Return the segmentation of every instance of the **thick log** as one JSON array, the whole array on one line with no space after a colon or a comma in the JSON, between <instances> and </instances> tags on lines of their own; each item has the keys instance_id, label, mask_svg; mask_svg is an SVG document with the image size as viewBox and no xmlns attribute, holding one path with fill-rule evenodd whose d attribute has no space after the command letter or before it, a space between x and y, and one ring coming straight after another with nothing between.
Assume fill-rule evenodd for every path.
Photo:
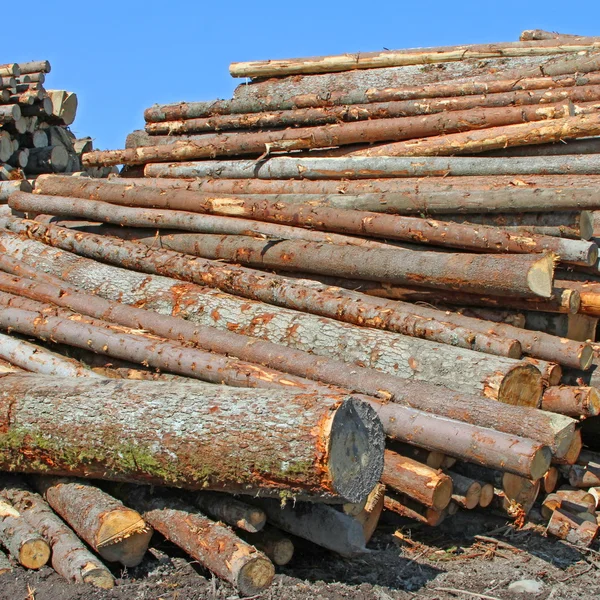
<instances>
[{"instance_id":1,"label":"thick log","mask_svg":"<svg viewBox=\"0 0 600 600\"><path fill-rule=\"evenodd\" d=\"M386 450L382 483L388 488L412 498L422 504L440 511L447 507L451 500L453 491L452 480L445 474L411 459L400 455L390 450Z\"/></svg>"},{"instance_id":2,"label":"thick log","mask_svg":"<svg viewBox=\"0 0 600 600\"><path fill-rule=\"evenodd\" d=\"M0 497L9 502L22 514L23 518L44 536L49 543L52 551L51 564L55 571L69 581L80 583L87 583L103 589L111 589L114 585L114 578L108 569L88 550L74 533L52 510L42 497L30 489L21 479L14 476L4 475L0 480Z\"/></svg>"},{"instance_id":3,"label":"thick log","mask_svg":"<svg viewBox=\"0 0 600 600\"><path fill-rule=\"evenodd\" d=\"M123 484L116 487L115 491L118 496L142 514L144 519L167 539L186 551L189 555L216 575L235 586L243 596L253 596L263 593L271 584L275 573L273 565L264 554L242 540L228 528L208 518L181 499L168 496L154 495L150 487Z\"/></svg>"},{"instance_id":4,"label":"thick log","mask_svg":"<svg viewBox=\"0 0 600 600\"><path fill-rule=\"evenodd\" d=\"M48 503L73 529L93 549L104 559L110 562L119 562L127 567L137 566L142 560L152 535L152 530L137 512L126 507L122 503L90 483L76 479L52 477L35 477L33 481L36 488Z\"/></svg>"},{"instance_id":5,"label":"thick log","mask_svg":"<svg viewBox=\"0 0 600 600\"><path fill-rule=\"evenodd\" d=\"M508 128L506 134L514 130L513 136L526 136L530 144L557 141L562 138L586 137L600 133L600 128L594 115L569 117L571 106L555 103L540 108L534 106L470 109L466 111L453 111L439 115L393 118L280 130L271 132L253 132L227 133L207 136L206 141L178 142L171 145L143 147L109 151L96 151L85 154L81 159L85 167L93 166L132 165L154 162L194 160L219 156L261 155L265 153L349 146L355 144L390 141L407 140L430 137L446 131L449 136L464 136L474 129L491 130ZM501 147L491 141L481 147L473 145L472 153ZM535 122L541 120L548 120L553 123L545 129ZM407 151L399 152L383 152L390 156L407 155ZM511 136L509 145L527 145L523 143L515 143Z\"/></svg>"},{"instance_id":6,"label":"thick log","mask_svg":"<svg viewBox=\"0 0 600 600\"><path fill-rule=\"evenodd\" d=\"M440 525L447 515L447 511L438 511L420 504L411 498L387 490L384 499L384 506L385 510L392 512L402 517L432 526L436 526Z\"/></svg>"},{"instance_id":7,"label":"thick log","mask_svg":"<svg viewBox=\"0 0 600 600\"><path fill-rule=\"evenodd\" d=\"M586 465L577 465L575 464L571 466L569 474L569 482L571 486L578 488L587 488L600 486L600 464L590 462Z\"/></svg>"},{"instance_id":8,"label":"thick log","mask_svg":"<svg viewBox=\"0 0 600 600\"><path fill-rule=\"evenodd\" d=\"M588 547L591 545L597 534L598 530L598 524L589 522L578 516L570 514L560 509L556 509L553 513L547 528L548 533L577 546Z\"/></svg>"},{"instance_id":9,"label":"thick log","mask_svg":"<svg viewBox=\"0 0 600 600\"><path fill-rule=\"evenodd\" d=\"M502 473L502 489L503 495L500 499L501 506L509 515L516 504L528 515L537 498L541 487L541 479L533 481L511 473Z\"/></svg>"},{"instance_id":10,"label":"thick log","mask_svg":"<svg viewBox=\"0 0 600 600\"><path fill-rule=\"evenodd\" d=\"M4 500L0 500L0 542L20 564L29 569L39 569L48 562L51 552L50 547L46 541L40 534L22 515L15 507Z\"/></svg>"},{"instance_id":11,"label":"thick log","mask_svg":"<svg viewBox=\"0 0 600 600\"><path fill-rule=\"evenodd\" d=\"M29 159L27 166L27 170L28 174L53 173L64 172L68 164L68 153L63 146L47 146L44 148L34 148L30 150Z\"/></svg>"},{"instance_id":12,"label":"thick log","mask_svg":"<svg viewBox=\"0 0 600 600\"><path fill-rule=\"evenodd\" d=\"M452 500L456 503L464 508L469 510L473 509L479 505L480 501L482 487L479 482L464 476L457 473L448 472L453 484Z\"/></svg>"},{"instance_id":13,"label":"thick log","mask_svg":"<svg viewBox=\"0 0 600 600\"><path fill-rule=\"evenodd\" d=\"M195 505L204 513L212 518L251 533L255 533L263 529L266 522L266 516L262 510L258 508L247 504L237 499L225 494L206 492L201 492L194 496L193 500Z\"/></svg>"},{"instance_id":14,"label":"thick log","mask_svg":"<svg viewBox=\"0 0 600 600\"><path fill-rule=\"evenodd\" d=\"M283 505L278 500L264 499L258 500L254 499L251 501L264 510L267 515L268 521L280 529L349 558L367 553L365 535L361 523L354 518L326 504L302 502L291 503L287 502Z\"/></svg>"},{"instance_id":15,"label":"thick log","mask_svg":"<svg viewBox=\"0 0 600 600\"><path fill-rule=\"evenodd\" d=\"M96 378L101 377L77 361L53 352L42 347L9 335L0 334L0 358L30 372L55 376L70 377L85 377Z\"/></svg>"},{"instance_id":16,"label":"thick log","mask_svg":"<svg viewBox=\"0 0 600 600\"><path fill-rule=\"evenodd\" d=\"M242 538L268 557L275 565L284 566L292 560L294 553L294 544L290 538L284 535L281 531L271 526L267 526L258 532L249 534L241 532L240 534Z\"/></svg>"},{"instance_id":17,"label":"thick log","mask_svg":"<svg viewBox=\"0 0 600 600\"><path fill-rule=\"evenodd\" d=\"M564 386L559 386L549 387L544 391L542 399L542 409L550 412L554 412L574 417L574 418L596 416L600 413L600 393L596 387L586 387Z\"/></svg>"},{"instance_id":18,"label":"thick log","mask_svg":"<svg viewBox=\"0 0 600 600\"><path fill-rule=\"evenodd\" d=\"M336 495L355 502L366 496L379 478L382 469L383 439L380 423L368 407L349 397L244 390L182 382L106 380L103 387L85 385L86 380L7 375L1 380L6 408L12 403L13 415L10 431L3 435L16 438L3 457L3 469L79 474L86 477L154 483L181 487L229 490L250 493L287 490L296 493ZM257 463L254 444L242 449L239 440L248 437L248 424L254 421L252 434L259 442L267 459ZM36 457L25 458L21 451L36 448L28 439L45 444ZM64 410L78 415L78 428L71 427L72 418L65 419ZM189 414L185 437L181 435L181 418ZM42 456L53 458L51 470ZM143 427L144 418L153 423L147 430ZM60 444L50 442L49 431ZM39 417L44 406L48 407L43 419ZM357 471L357 464L371 465ZM82 459L69 460L80 452ZM279 432L275 439L271 434L274 428Z\"/></svg>"},{"instance_id":19,"label":"thick log","mask_svg":"<svg viewBox=\"0 0 600 600\"><path fill-rule=\"evenodd\" d=\"M63 90L48 90L48 95L52 102L52 110L51 114L63 124L67 126L71 125L75 120L78 103L77 94Z\"/></svg>"}]
</instances>

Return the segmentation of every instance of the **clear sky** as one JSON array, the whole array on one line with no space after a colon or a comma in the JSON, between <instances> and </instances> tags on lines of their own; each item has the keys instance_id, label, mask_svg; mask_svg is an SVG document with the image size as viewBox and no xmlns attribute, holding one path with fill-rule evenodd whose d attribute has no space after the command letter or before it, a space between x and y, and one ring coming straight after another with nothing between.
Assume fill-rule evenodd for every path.
<instances>
[{"instance_id":1,"label":"clear sky","mask_svg":"<svg viewBox=\"0 0 600 600\"><path fill-rule=\"evenodd\" d=\"M1 36L0 63L47 59L53 64L45 85L49 89L65 89L77 92L79 99L78 117L71 128L79 136L92 136L98 149L121 148L128 132L143 127L143 109L155 103L229 98L239 81L228 75L229 62L415 47L518 40L521 30L537 28L568 33L600 36L600 0L559 1L549 0L462 1L458 0L396 1L232 0L192 1L174 0L150 1L109 0L50 3L30 0L15 8L15 16L5 21Z\"/></svg>"}]
</instances>

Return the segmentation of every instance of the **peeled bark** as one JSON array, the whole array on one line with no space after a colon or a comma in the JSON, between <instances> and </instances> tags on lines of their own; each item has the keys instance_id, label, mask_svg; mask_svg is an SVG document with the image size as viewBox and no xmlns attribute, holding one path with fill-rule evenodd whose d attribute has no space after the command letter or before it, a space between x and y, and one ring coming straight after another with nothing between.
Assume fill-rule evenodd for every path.
<instances>
[{"instance_id":1,"label":"peeled bark","mask_svg":"<svg viewBox=\"0 0 600 600\"><path fill-rule=\"evenodd\" d=\"M272 564L265 555L243 541L228 528L207 518L181 499L153 494L150 487L127 485L119 485L115 491L125 501L141 513L146 521L167 539L184 550L193 558L220 578L233 584L243 596L254 596L262 593L271 585L275 572Z\"/></svg>"},{"instance_id":2,"label":"peeled bark","mask_svg":"<svg viewBox=\"0 0 600 600\"><path fill-rule=\"evenodd\" d=\"M228 495L224 494L205 492L201 492L194 496L194 504L203 512L213 519L244 530L251 533L255 533L263 529L266 521L266 516L261 509L254 507Z\"/></svg>"},{"instance_id":3,"label":"peeled bark","mask_svg":"<svg viewBox=\"0 0 600 600\"><path fill-rule=\"evenodd\" d=\"M29 569L39 569L48 562L51 552L49 545L35 528L10 504L0 499L0 542L20 564Z\"/></svg>"},{"instance_id":4,"label":"peeled bark","mask_svg":"<svg viewBox=\"0 0 600 600\"><path fill-rule=\"evenodd\" d=\"M424 505L440 511L447 507L451 500L453 488L451 479L446 475L418 462L398 454L390 450L386 450L382 483L388 488L412 498Z\"/></svg>"},{"instance_id":5,"label":"peeled bark","mask_svg":"<svg viewBox=\"0 0 600 600\"><path fill-rule=\"evenodd\" d=\"M68 526L54 513L50 507L38 494L34 492L20 479L14 476L4 475L0 481L0 497L9 502L22 514L23 518L40 532L48 541L52 550L51 563L54 570L70 582L87 583L103 589L111 589L114 585L114 578L110 572L83 544Z\"/></svg>"},{"instance_id":6,"label":"peeled bark","mask_svg":"<svg viewBox=\"0 0 600 600\"><path fill-rule=\"evenodd\" d=\"M597 534L598 530L598 525L575 515L570 514L560 509L556 509L553 514L547 528L548 533L577 546L588 547L591 545Z\"/></svg>"},{"instance_id":7,"label":"peeled bark","mask_svg":"<svg viewBox=\"0 0 600 600\"><path fill-rule=\"evenodd\" d=\"M550 412L554 412L577 418L584 417L597 416L600 412L600 393L597 388L593 387L556 386L547 388L543 393L542 402L542 409Z\"/></svg>"},{"instance_id":8,"label":"peeled bark","mask_svg":"<svg viewBox=\"0 0 600 600\"><path fill-rule=\"evenodd\" d=\"M382 468L383 438L381 427L372 410L350 397L244 390L182 382L106 380L102 387L82 379L42 378L31 375L8 375L0 379L5 413L12 406L11 426L4 435L6 447L1 463L4 470L81 475L86 477L152 483L177 487L217 489L248 493L288 491L292 493L327 494L357 502L368 494L378 479ZM256 461L256 444L265 460ZM181 435L181 419L185 419L186 435ZM257 443L250 443L249 430ZM78 427L71 426L76 414ZM271 436L275 428L279 436ZM37 438L43 449L34 443ZM248 445L239 442L246 438Z\"/></svg>"}]
</instances>

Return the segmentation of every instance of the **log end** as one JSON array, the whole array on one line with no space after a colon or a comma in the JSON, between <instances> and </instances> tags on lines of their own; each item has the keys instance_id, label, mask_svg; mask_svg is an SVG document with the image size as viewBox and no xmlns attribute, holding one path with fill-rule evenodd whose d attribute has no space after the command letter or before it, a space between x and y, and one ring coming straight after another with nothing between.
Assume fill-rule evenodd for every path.
<instances>
[{"instance_id":1,"label":"log end","mask_svg":"<svg viewBox=\"0 0 600 600\"><path fill-rule=\"evenodd\" d=\"M433 508L438 511L441 511L447 507L451 502L453 490L453 483L451 478L447 476L441 476L433 492L432 499Z\"/></svg>"},{"instance_id":2,"label":"log end","mask_svg":"<svg viewBox=\"0 0 600 600\"><path fill-rule=\"evenodd\" d=\"M581 211L579 219L580 237L584 240L590 240L593 236L593 213L590 211Z\"/></svg>"},{"instance_id":3,"label":"log end","mask_svg":"<svg viewBox=\"0 0 600 600\"><path fill-rule=\"evenodd\" d=\"M560 475L558 470L556 467L552 466L546 473L543 478L543 488L545 493L548 494L552 493L555 490L558 483L559 475Z\"/></svg>"},{"instance_id":4,"label":"log end","mask_svg":"<svg viewBox=\"0 0 600 600\"><path fill-rule=\"evenodd\" d=\"M527 280L530 290L537 295L546 298L552 297L552 287L554 272L554 268L556 260L556 255L550 253L545 255L535 262L529 269L527 276Z\"/></svg>"},{"instance_id":5,"label":"log end","mask_svg":"<svg viewBox=\"0 0 600 600\"><path fill-rule=\"evenodd\" d=\"M336 411L332 420L328 451L328 468L332 485L336 493L349 502L360 502L367 497L379 480L383 471L383 461L385 442L382 424L373 408L360 400L352 398L343 402Z\"/></svg>"},{"instance_id":6,"label":"log end","mask_svg":"<svg viewBox=\"0 0 600 600\"><path fill-rule=\"evenodd\" d=\"M531 480L539 480L549 470L552 458L552 452L550 448L546 446L541 446L536 452L531 462L530 473Z\"/></svg>"},{"instance_id":7,"label":"log end","mask_svg":"<svg viewBox=\"0 0 600 600\"><path fill-rule=\"evenodd\" d=\"M147 525L138 512L125 507L124 509L112 511L104 517L102 525L98 531L97 540L97 549L101 557L110 562L119 562L127 567L137 566L141 562L146 551L153 532L152 528Z\"/></svg>"},{"instance_id":8,"label":"log end","mask_svg":"<svg viewBox=\"0 0 600 600\"><path fill-rule=\"evenodd\" d=\"M267 519L264 511L259 508L255 507L249 507L245 516L243 529L250 532L257 532L263 529L266 523Z\"/></svg>"},{"instance_id":9,"label":"log end","mask_svg":"<svg viewBox=\"0 0 600 600\"><path fill-rule=\"evenodd\" d=\"M471 510L477 507L480 503L480 498L482 490L482 485L478 482L474 482L468 489L464 497L464 508Z\"/></svg>"},{"instance_id":10,"label":"log end","mask_svg":"<svg viewBox=\"0 0 600 600\"><path fill-rule=\"evenodd\" d=\"M275 570L271 561L261 554L257 554L255 557L249 560L239 571L236 583L237 589L245 596L255 596L260 594L271 585L275 574Z\"/></svg>"},{"instance_id":11,"label":"log end","mask_svg":"<svg viewBox=\"0 0 600 600\"><path fill-rule=\"evenodd\" d=\"M82 567L81 574L83 582L101 589L112 589L114 586L114 578L110 572L105 568L93 563L88 563Z\"/></svg>"},{"instance_id":12,"label":"log end","mask_svg":"<svg viewBox=\"0 0 600 600\"><path fill-rule=\"evenodd\" d=\"M582 348L578 357L580 366L579 367L583 371L590 369L592 365L594 357L594 353L591 344L585 344Z\"/></svg>"},{"instance_id":13,"label":"log end","mask_svg":"<svg viewBox=\"0 0 600 600\"><path fill-rule=\"evenodd\" d=\"M521 363L510 370L503 379L500 385L498 393L498 400L503 403L521 406L536 408L540 406L543 392L543 380L541 372L533 365L526 363Z\"/></svg>"},{"instance_id":14,"label":"log end","mask_svg":"<svg viewBox=\"0 0 600 600\"><path fill-rule=\"evenodd\" d=\"M479 505L481 508L485 508L489 506L492 502L494 498L494 489L493 485L489 483L484 483L486 484L482 484L480 494L479 501Z\"/></svg>"},{"instance_id":15,"label":"log end","mask_svg":"<svg viewBox=\"0 0 600 600\"><path fill-rule=\"evenodd\" d=\"M285 566L292 560L294 553L294 543L288 538L282 537L272 546L270 559L278 566Z\"/></svg>"},{"instance_id":16,"label":"log end","mask_svg":"<svg viewBox=\"0 0 600 600\"><path fill-rule=\"evenodd\" d=\"M50 547L44 539L40 538L36 538L27 541L22 544L19 550L18 562L25 567L31 569L38 569L47 564L51 553Z\"/></svg>"}]
</instances>

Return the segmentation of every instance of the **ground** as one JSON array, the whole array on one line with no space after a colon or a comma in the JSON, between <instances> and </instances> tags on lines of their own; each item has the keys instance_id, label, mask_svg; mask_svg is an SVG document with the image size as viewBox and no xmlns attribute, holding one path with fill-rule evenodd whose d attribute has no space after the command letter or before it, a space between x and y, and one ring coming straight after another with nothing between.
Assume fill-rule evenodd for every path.
<instances>
[{"instance_id":1,"label":"ground","mask_svg":"<svg viewBox=\"0 0 600 600\"><path fill-rule=\"evenodd\" d=\"M586 600L600 597L600 551L597 543L589 550L579 550L561 541L544 537L543 526L530 524L518 531L504 519L477 512L461 512L436 528L423 527L396 520L383 522L369 545L370 553L358 559L346 560L311 546L300 547L290 566L279 568L273 586L259 598L266 600L407 600L415 598L427 600L510 599L533 598L537 600L562 599ZM102 599L127 600L237 600L238 596L231 586L215 578L163 540L156 538L143 564L128 571L115 571L119 584L111 591L96 590L84 585L69 584L48 567L36 573L20 570L0 576L0 600L93 600ZM525 579L535 580L544 586L538 594L517 593L508 589L509 584ZM482 538L475 535L497 539L500 544Z\"/></svg>"}]
</instances>

